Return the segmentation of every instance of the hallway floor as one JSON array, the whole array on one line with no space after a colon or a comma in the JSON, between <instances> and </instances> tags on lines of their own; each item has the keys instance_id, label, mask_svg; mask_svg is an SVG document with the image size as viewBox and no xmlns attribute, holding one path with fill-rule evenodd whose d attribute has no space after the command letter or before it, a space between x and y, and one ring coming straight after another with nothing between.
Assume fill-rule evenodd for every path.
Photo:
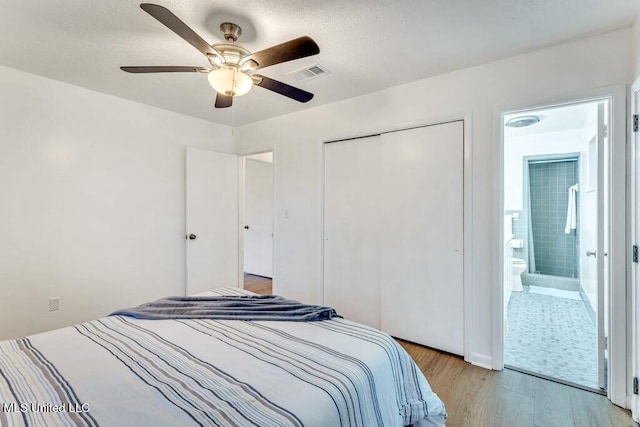
<instances>
[{"instance_id":1,"label":"hallway floor","mask_svg":"<svg viewBox=\"0 0 640 427\"><path fill-rule=\"evenodd\" d=\"M598 389L597 373L597 349L596 328L588 313L584 303L580 298L564 297L529 292L529 287L525 286L525 292L513 292L508 307L507 329L505 337L504 358L505 365L595 389Z\"/></svg>"},{"instance_id":2,"label":"hallway floor","mask_svg":"<svg viewBox=\"0 0 640 427\"><path fill-rule=\"evenodd\" d=\"M249 273L244 273L244 289L261 295L266 295L271 294L272 290L272 279L266 277L248 274Z\"/></svg>"}]
</instances>

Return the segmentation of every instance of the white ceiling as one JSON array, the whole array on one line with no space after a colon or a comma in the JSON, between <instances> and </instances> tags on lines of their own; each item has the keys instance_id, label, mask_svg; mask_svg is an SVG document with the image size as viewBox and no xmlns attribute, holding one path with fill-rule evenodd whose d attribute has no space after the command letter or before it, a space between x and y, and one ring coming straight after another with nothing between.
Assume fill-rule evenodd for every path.
<instances>
[{"instance_id":1,"label":"white ceiling","mask_svg":"<svg viewBox=\"0 0 640 427\"><path fill-rule=\"evenodd\" d=\"M571 104L535 110L531 110L510 114L504 115L504 122L516 117L535 115L541 120L538 123L524 127L509 127L505 126L505 138L523 136L528 136L546 133L577 130L583 129L591 125L588 120L593 120L596 116L598 102L588 102Z\"/></svg>"},{"instance_id":2,"label":"white ceiling","mask_svg":"<svg viewBox=\"0 0 640 427\"><path fill-rule=\"evenodd\" d=\"M138 0L4 0L0 10L0 64L102 92L219 123L236 126L324 104L529 51L566 41L630 26L640 11L640 0L486 0L482 1L464 0L323 0L153 0L169 9L210 43L221 41L218 25L227 19L240 24L243 30L239 43L253 52L304 35L312 37L321 48L319 55L263 69L264 75L298 86L315 94L315 98L307 104L301 104L260 88L254 88L245 96L236 98L232 109L213 109L214 94L204 74L184 73L133 75L118 70L120 65L208 65L206 58L191 46L139 8ZM331 74L297 84L284 74L316 62L327 68Z\"/></svg>"},{"instance_id":3,"label":"white ceiling","mask_svg":"<svg viewBox=\"0 0 640 427\"><path fill-rule=\"evenodd\" d=\"M273 163L273 152L266 152L262 153L245 156L246 159L248 159L265 162L268 163Z\"/></svg>"}]
</instances>

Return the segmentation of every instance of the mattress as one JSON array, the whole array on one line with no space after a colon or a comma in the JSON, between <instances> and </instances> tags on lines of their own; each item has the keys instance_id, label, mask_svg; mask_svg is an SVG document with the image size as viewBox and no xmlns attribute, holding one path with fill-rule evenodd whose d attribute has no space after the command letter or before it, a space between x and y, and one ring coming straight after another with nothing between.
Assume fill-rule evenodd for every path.
<instances>
[{"instance_id":1,"label":"mattress","mask_svg":"<svg viewBox=\"0 0 640 427\"><path fill-rule=\"evenodd\" d=\"M363 426L444 425L446 413L443 405L411 358L390 336L371 328L340 318L316 322L256 321L190 319L184 320L144 320L121 316L111 316L85 323L19 339L0 342L0 425L175 426L199 425L204 426ZM232 295L248 293L234 288L223 288L200 295Z\"/></svg>"}]
</instances>

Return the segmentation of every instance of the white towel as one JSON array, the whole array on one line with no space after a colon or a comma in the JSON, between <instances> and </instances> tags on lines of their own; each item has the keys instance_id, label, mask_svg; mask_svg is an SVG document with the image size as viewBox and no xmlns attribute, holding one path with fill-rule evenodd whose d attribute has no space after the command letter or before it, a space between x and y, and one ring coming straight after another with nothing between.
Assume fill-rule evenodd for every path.
<instances>
[{"instance_id":1,"label":"white towel","mask_svg":"<svg viewBox=\"0 0 640 427\"><path fill-rule=\"evenodd\" d=\"M577 199L578 183L568 188L568 199L567 216L565 230L565 234L570 234L571 230L575 230L577 227Z\"/></svg>"}]
</instances>

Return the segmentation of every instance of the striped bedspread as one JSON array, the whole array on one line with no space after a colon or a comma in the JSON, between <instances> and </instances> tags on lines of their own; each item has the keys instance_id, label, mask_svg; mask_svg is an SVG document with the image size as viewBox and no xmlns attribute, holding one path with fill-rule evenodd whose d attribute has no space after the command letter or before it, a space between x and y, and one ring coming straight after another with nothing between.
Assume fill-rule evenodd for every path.
<instances>
[{"instance_id":1,"label":"striped bedspread","mask_svg":"<svg viewBox=\"0 0 640 427\"><path fill-rule=\"evenodd\" d=\"M391 337L374 329L343 319L335 319L318 322L248 321L199 319L145 320L121 316L112 316L86 323L15 340L0 342L0 425L5 426L189 426L399 426L408 425L441 426L446 418L444 407L410 357ZM202 295L235 295L245 292L225 287Z\"/></svg>"}]
</instances>

